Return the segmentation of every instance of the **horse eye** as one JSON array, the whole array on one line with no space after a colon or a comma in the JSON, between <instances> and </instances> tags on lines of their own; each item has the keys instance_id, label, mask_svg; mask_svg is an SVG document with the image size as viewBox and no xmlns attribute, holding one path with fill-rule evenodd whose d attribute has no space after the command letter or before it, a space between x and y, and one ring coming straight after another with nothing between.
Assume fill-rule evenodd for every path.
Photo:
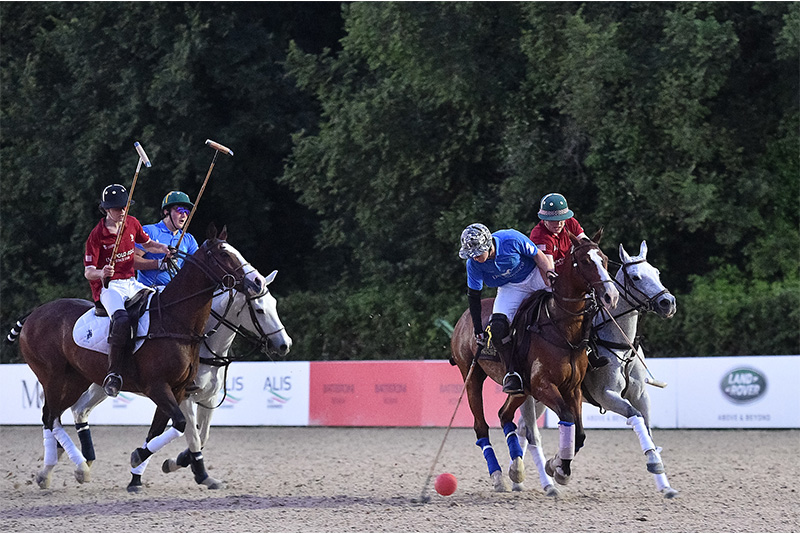
<instances>
[{"instance_id":1,"label":"horse eye","mask_svg":"<svg viewBox=\"0 0 800 534\"><path fill-rule=\"evenodd\" d=\"M261 314L265 314L265 311L261 309L257 309L256 312L256 313Z\"/></svg>"},{"instance_id":2,"label":"horse eye","mask_svg":"<svg viewBox=\"0 0 800 534\"><path fill-rule=\"evenodd\" d=\"M637 281L641 280L642 278L641 276L637 274L632 276L632 280Z\"/></svg>"}]
</instances>

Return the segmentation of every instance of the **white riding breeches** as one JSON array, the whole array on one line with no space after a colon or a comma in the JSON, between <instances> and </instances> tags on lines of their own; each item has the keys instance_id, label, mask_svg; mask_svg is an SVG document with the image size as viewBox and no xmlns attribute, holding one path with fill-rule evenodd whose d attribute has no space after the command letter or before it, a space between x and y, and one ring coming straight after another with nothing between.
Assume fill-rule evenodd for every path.
<instances>
[{"instance_id":1,"label":"white riding breeches","mask_svg":"<svg viewBox=\"0 0 800 534\"><path fill-rule=\"evenodd\" d=\"M504 314L508 318L509 323L513 322L514 317L522 302L535 291L542 289L551 290L546 285L538 268L535 268L526 279L518 283L509 283L497 288L497 292L493 308L493 314Z\"/></svg>"},{"instance_id":2,"label":"white riding breeches","mask_svg":"<svg viewBox=\"0 0 800 534\"><path fill-rule=\"evenodd\" d=\"M148 289L148 287L140 283L134 278L127 279L111 280L106 288L101 289L100 299L110 318L117 310L123 310L125 301L131 298L137 293L143 289Z\"/></svg>"}]
</instances>

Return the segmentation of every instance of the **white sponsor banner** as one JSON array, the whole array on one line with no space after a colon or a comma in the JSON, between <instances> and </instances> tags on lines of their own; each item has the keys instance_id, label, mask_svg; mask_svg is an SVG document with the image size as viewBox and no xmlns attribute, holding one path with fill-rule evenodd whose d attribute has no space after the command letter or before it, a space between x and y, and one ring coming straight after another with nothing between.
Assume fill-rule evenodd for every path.
<instances>
[{"instance_id":1,"label":"white sponsor banner","mask_svg":"<svg viewBox=\"0 0 800 534\"><path fill-rule=\"evenodd\" d=\"M309 418L310 362L235 362L230 365L226 382L228 390L225 402L215 411L211 425L226 426L246 426L253 425L276 426L307 426Z\"/></svg>"},{"instance_id":2,"label":"white sponsor banner","mask_svg":"<svg viewBox=\"0 0 800 534\"><path fill-rule=\"evenodd\" d=\"M800 395L797 390L800 383L800 356L751 356L747 357L709 357L683 358L678 361L678 370L681 378L678 389L678 428L800 428Z\"/></svg>"},{"instance_id":3,"label":"white sponsor banner","mask_svg":"<svg viewBox=\"0 0 800 534\"><path fill-rule=\"evenodd\" d=\"M308 422L309 394L309 362L234 362L229 368L226 382L228 395L223 403L215 412L211 425L242 426L252 425L279 426L306 426ZM0 425L41 425L42 407L44 402L42 389L35 375L26 364L4 364L0 368L0 402L4 408L0 413ZM115 398L106 400L93 410L89 418L90 425L150 425L156 405L146 397L123 391ZM74 423L71 411L67 409L62 416L62 423L66 425Z\"/></svg>"}]
</instances>

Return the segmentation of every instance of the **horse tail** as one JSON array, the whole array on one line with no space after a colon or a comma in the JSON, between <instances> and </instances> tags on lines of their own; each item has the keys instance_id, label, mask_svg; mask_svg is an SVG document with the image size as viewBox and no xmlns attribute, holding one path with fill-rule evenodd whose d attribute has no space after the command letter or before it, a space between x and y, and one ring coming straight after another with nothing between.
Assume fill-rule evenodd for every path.
<instances>
[{"instance_id":1,"label":"horse tail","mask_svg":"<svg viewBox=\"0 0 800 534\"><path fill-rule=\"evenodd\" d=\"M25 322L30 314L30 313L17 320L16 324L12 327L10 331L6 337L6 344L12 344L16 341L20 334L23 326Z\"/></svg>"}]
</instances>

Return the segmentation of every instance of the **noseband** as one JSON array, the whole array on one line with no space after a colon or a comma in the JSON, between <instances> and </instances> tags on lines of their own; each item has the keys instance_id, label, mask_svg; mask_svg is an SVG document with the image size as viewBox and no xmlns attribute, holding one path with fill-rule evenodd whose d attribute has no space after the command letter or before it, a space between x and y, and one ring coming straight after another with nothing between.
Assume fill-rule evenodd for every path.
<instances>
[{"instance_id":1,"label":"noseband","mask_svg":"<svg viewBox=\"0 0 800 534\"><path fill-rule=\"evenodd\" d=\"M643 259L620 265L624 276L624 283L621 285L614 280L622 289L625 296L629 296L631 300L626 299L638 311L656 311L655 304L661 296L671 293L666 288L654 295L649 297L636 286L629 274L627 269L631 266L646 262L646 260ZM644 299L638 298L631 290L637 291Z\"/></svg>"}]
</instances>

